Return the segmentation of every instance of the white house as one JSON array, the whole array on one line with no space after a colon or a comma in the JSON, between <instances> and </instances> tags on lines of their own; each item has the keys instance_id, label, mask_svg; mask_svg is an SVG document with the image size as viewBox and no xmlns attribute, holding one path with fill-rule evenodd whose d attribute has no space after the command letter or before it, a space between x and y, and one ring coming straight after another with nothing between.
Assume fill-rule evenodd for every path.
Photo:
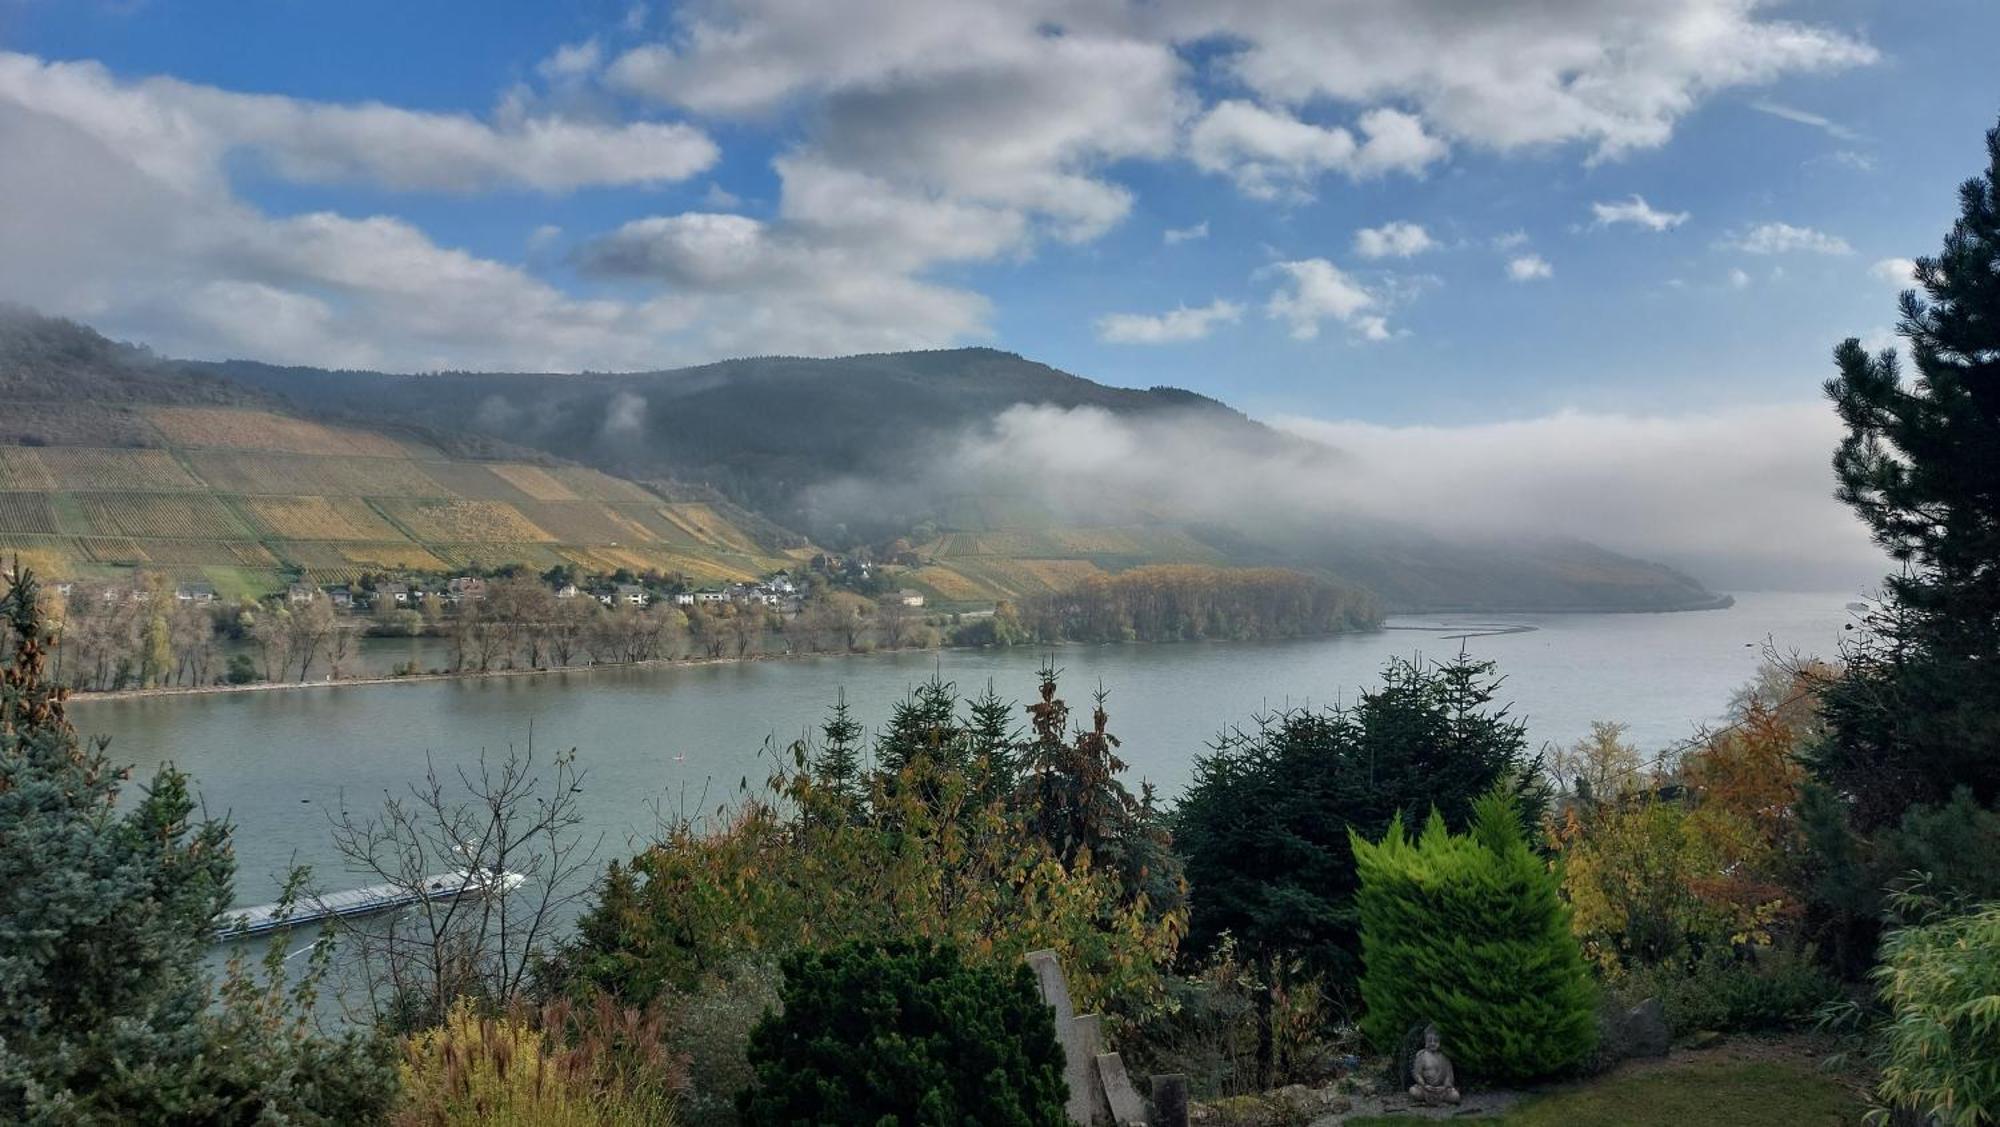
<instances>
[{"instance_id":1,"label":"white house","mask_svg":"<svg viewBox=\"0 0 2000 1127\"><path fill-rule=\"evenodd\" d=\"M895 598L902 606L917 608L925 605L925 596L919 592L911 589L903 589L896 592Z\"/></svg>"}]
</instances>

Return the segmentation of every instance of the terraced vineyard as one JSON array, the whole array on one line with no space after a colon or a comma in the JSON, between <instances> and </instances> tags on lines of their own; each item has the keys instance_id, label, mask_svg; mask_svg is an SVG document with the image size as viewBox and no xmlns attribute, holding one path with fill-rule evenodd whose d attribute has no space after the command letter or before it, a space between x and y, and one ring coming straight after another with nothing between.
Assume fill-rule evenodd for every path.
<instances>
[{"instance_id":1,"label":"terraced vineyard","mask_svg":"<svg viewBox=\"0 0 2000 1127\"><path fill-rule=\"evenodd\" d=\"M324 583L347 581L369 571L440 572L470 567L579 565L591 571L659 569L710 582L750 578L797 561L761 545L712 506L669 502L644 488L588 468L452 458L421 440L317 423L268 411L225 407L121 406L86 411L73 404L0 404L28 442L0 429L0 552L60 578L110 577L136 566L207 578L227 594L248 594L277 588L296 574Z\"/></svg>"}]
</instances>

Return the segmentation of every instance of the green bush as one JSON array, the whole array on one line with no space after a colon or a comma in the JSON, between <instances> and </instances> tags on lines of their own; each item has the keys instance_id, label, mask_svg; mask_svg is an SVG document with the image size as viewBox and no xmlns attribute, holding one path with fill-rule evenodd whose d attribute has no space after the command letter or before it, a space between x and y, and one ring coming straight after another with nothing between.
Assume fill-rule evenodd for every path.
<instances>
[{"instance_id":1,"label":"green bush","mask_svg":"<svg viewBox=\"0 0 2000 1127\"><path fill-rule=\"evenodd\" d=\"M1518 808L1510 796L1497 791L1477 800L1469 833L1453 835L1434 811L1420 837L1411 842L1397 818L1379 845L1352 834L1352 846L1361 882L1357 898L1364 966L1361 990L1366 1009L1362 1027L1376 1047L1394 1052L1412 1028L1434 1022L1465 1076L1492 1081L1519 1081L1560 1073L1585 1061L1594 1046L1596 997L1553 872L1528 848Z\"/></svg>"},{"instance_id":2,"label":"green bush","mask_svg":"<svg viewBox=\"0 0 2000 1127\"><path fill-rule=\"evenodd\" d=\"M742 1119L750 1124L866 1124L952 1125L975 1123L1012 1127L1063 1127L1067 1089L1051 1011L1040 999L1028 969L1017 963L1010 972L965 965L950 945L895 943L878 947L855 943L825 952L802 951L785 959L780 1012L768 1014L751 1033L749 1055L757 1083L738 1098Z\"/></svg>"},{"instance_id":3,"label":"green bush","mask_svg":"<svg viewBox=\"0 0 2000 1127\"><path fill-rule=\"evenodd\" d=\"M1873 973L1890 1016L1884 1030L1882 1079L1877 1092L1889 1106L1934 1113L1945 1127L1982 1127L2000 1122L2000 903L1991 903L1970 912L1891 932L1882 943L1883 962Z\"/></svg>"},{"instance_id":4,"label":"green bush","mask_svg":"<svg viewBox=\"0 0 2000 1127\"><path fill-rule=\"evenodd\" d=\"M1822 968L1811 953L1776 947L1738 952L1716 947L1691 964L1667 964L1637 969L1619 976L1611 988L1621 1009L1629 1007L1649 997L1659 997L1674 1037L1707 1030L1731 1032L1779 1029L1808 1024L1821 1007L1841 997L1840 983Z\"/></svg>"}]
</instances>

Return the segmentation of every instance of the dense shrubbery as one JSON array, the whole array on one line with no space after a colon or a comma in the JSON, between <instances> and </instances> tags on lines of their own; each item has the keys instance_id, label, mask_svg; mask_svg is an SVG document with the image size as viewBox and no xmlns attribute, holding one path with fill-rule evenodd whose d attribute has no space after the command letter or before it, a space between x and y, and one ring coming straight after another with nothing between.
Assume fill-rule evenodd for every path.
<instances>
[{"instance_id":1,"label":"dense shrubbery","mask_svg":"<svg viewBox=\"0 0 2000 1127\"><path fill-rule=\"evenodd\" d=\"M1360 992L1367 1009L1361 1025L1378 1048L1394 1052L1412 1028L1435 1023L1466 1076L1501 1081L1533 1079L1569 1070L1586 1060L1595 1044L1596 996L1560 897L1556 878L1528 846L1517 804L1503 792L1479 799L1469 833L1453 835L1435 812L1414 842L1406 835L1399 816L1376 845L1354 833L1353 850L1361 883L1356 897L1365 966Z\"/></svg>"},{"instance_id":2,"label":"dense shrubbery","mask_svg":"<svg viewBox=\"0 0 2000 1127\"><path fill-rule=\"evenodd\" d=\"M992 1124L1001 1127L1059 1127L1067 1123L1062 1053L1056 1042L1052 1013L1042 1001L1025 966L968 967L951 946L893 943L881 946L851 944L824 952L799 951L785 959L780 1011L768 1015L751 1033L749 1051L757 1082L739 1099L742 1118L749 1124Z\"/></svg>"},{"instance_id":3,"label":"dense shrubbery","mask_svg":"<svg viewBox=\"0 0 2000 1127\"><path fill-rule=\"evenodd\" d=\"M1822 1007L1842 997L1842 985L1817 962L1812 951L1786 946L1733 951L1721 947L1711 948L1693 961L1644 966L1612 976L1606 984L1624 1009L1648 998L1660 999L1672 1034L1678 1038L1702 1031L1735 1032L1798 1028L1810 1024Z\"/></svg>"},{"instance_id":4,"label":"dense shrubbery","mask_svg":"<svg viewBox=\"0 0 2000 1127\"><path fill-rule=\"evenodd\" d=\"M1225 933L1234 936L1246 957L1261 961L1295 957L1331 981L1351 981L1359 965L1353 895L1357 885L1348 832L1378 837L1397 816L1413 822L1435 808L1453 829L1467 825L1475 798L1499 785L1516 793L1528 818L1538 817L1546 798L1520 724L1492 705L1499 682L1492 664L1462 658L1439 666L1394 660L1384 670L1382 686L1351 707L1291 712L1263 719L1251 732L1231 731L1220 739L1213 754L1197 760L1193 784L1174 815L1174 833L1192 888L1191 948L1199 953L1213 947Z\"/></svg>"},{"instance_id":5,"label":"dense shrubbery","mask_svg":"<svg viewBox=\"0 0 2000 1127\"><path fill-rule=\"evenodd\" d=\"M1874 974L1889 1015L1884 1027L1883 1078L1878 1094L1891 1106L1934 1112L1946 1127L1980 1127L2000 1122L2000 902L1936 918L1890 932L1883 943L1883 961Z\"/></svg>"},{"instance_id":6,"label":"dense shrubbery","mask_svg":"<svg viewBox=\"0 0 2000 1127\"><path fill-rule=\"evenodd\" d=\"M1033 948L1059 951L1081 1007L1138 1008L1154 997L1186 925L1179 872L1156 813L1124 791L1101 707L1090 729L1072 733L1050 669L1034 709L1035 736L1025 740L1008 727L1007 707L988 695L961 719L955 690L941 682L926 686L898 708L874 749L879 769L859 771L858 726L838 707L817 746L800 744L763 790L749 795L713 831L686 820L628 864L613 865L566 961L571 976L642 1004L670 990L687 990L716 968L854 940L928 939L953 942L974 962L1008 965Z\"/></svg>"}]
</instances>

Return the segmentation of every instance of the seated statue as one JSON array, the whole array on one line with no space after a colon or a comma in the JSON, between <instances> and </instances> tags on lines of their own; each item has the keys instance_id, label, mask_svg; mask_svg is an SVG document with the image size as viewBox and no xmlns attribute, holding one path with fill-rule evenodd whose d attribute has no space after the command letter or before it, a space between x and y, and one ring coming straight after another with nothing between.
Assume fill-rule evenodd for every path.
<instances>
[{"instance_id":1,"label":"seated statue","mask_svg":"<svg viewBox=\"0 0 2000 1127\"><path fill-rule=\"evenodd\" d=\"M1452 1064L1440 1050L1439 1032L1432 1024L1425 1029L1424 1046L1412 1060L1410 1067L1412 1083L1408 1091L1413 1100L1419 1104L1428 1106L1457 1105L1462 1097L1455 1084L1455 1076Z\"/></svg>"}]
</instances>

